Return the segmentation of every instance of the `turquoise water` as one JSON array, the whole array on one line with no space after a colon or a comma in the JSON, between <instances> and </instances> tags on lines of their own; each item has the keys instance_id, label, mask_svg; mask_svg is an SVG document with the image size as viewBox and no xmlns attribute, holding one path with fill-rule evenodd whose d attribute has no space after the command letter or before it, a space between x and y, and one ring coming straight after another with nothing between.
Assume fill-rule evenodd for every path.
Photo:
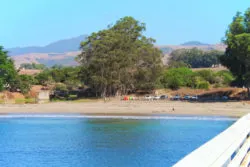
<instances>
[{"instance_id":1,"label":"turquoise water","mask_svg":"<svg viewBox=\"0 0 250 167\"><path fill-rule=\"evenodd\" d=\"M4 167L95 167L154 167L171 166L183 157L231 125L235 121L231 120L216 120L168 119L145 119L140 120L126 119L101 119L79 118L0 118L0 166Z\"/></svg>"}]
</instances>

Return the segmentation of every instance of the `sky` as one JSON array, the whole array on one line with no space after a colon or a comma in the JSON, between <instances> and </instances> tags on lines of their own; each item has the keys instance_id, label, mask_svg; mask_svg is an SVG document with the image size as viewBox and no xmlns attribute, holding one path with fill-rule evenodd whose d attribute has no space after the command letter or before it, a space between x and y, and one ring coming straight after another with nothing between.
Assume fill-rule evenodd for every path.
<instances>
[{"instance_id":1,"label":"sky","mask_svg":"<svg viewBox=\"0 0 250 167\"><path fill-rule=\"evenodd\" d=\"M250 0L1 0L0 19L0 44L7 48L13 47L34 46L42 46L61 39L65 39L87 34L88 35L92 33L106 28L108 24L113 24L119 19L125 16L131 16L140 21L146 23L147 30L144 34L155 39L157 45L175 45L183 43L187 41L199 41L212 44L221 42L227 28L237 11L244 12L250 5Z\"/></svg>"}]
</instances>

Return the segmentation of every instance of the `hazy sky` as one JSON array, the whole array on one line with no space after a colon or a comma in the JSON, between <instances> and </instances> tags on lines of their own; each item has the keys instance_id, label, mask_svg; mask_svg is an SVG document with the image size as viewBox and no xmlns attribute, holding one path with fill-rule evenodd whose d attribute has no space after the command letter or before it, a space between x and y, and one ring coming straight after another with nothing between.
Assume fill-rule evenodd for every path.
<instances>
[{"instance_id":1,"label":"hazy sky","mask_svg":"<svg viewBox=\"0 0 250 167\"><path fill-rule=\"evenodd\" d=\"M250 5L250 0L1 0L0 19L0 44L6 48L20 46L26 46L45 45L51 42L61 39L69 38L85 34L89 34L104 28L109 24L114 23L118 19L125 16L132 16L136 19L146 23L147 28L146 35L155 38L158 45L173 44L178 44L192 40L197 40L206 43L219 43L224 35L226 29L228 25L237 11L245 11Z\"/></svg>"}]
</instances>

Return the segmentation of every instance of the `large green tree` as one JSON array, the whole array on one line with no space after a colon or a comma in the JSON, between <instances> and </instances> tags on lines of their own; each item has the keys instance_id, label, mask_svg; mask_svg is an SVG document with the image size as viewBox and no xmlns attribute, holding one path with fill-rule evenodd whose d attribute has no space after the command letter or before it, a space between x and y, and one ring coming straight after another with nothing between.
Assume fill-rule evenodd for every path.
<instances>
[{"instance_id":1,"label":"large green tree","mask_svg":"<svg viewBox=\"0 0 250 167\"><path fill-rule=\"evenodd\" d=\"M87 78L87 84L96 90L98 95L105 96L111 96L120 93L125 94L136 89L153 89L160 75L162 66L161 57L161 52L153 46L155 40L145 37L142 33L146 30L145 24L138 21L131 17L124 17L116 22L116 24L112 26L108 26L108 28L100 31L89 36L86 42L81 43L82 52L77 58L87 72L86 74Z\"/></svg>"},{"instance_id":2,"label":"large green tree","mask_svg":"<svg viewBox=\"0 0 250 167\"><path fill-rule=\"evenodd\" d=\"M228 29L226 33L225 39L225 43L227 46L226 53L225 51L225 56L221 57L221 63L230 69L230 70L237 78L237 82L238 86L245 86L249 88L250 86L250 78L249 80L250 74L250 7L245 13L244 15L238 12L234 18Z\"/></svg>"},{"instance_id":3,"label":"large green tree","mask_svg":"<svg viewBox=\"0 0 250 167\"><path fill-rule=\"evenodd\" d=\"M14 65L13 60L8 57L7 51L4 50L2 46L0 46L0 89L13 90L13 91L17 89L19 85L18 84L19 80L18 82L17 72Z\"/></svg>"}]
</instances>

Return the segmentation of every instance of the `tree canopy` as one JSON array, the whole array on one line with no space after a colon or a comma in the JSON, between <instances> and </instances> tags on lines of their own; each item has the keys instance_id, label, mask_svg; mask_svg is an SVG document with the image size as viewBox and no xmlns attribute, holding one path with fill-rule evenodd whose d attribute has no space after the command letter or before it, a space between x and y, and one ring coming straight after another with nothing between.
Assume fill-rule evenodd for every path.
<instances>
[{"instance_id":1,"label":"tree canopy","mask_svg":"<svg viewBox=\"0 0 250 167\"><path fill-rule=\"evenodd\" d=\"M235 83L239 86L243 86L244 85L248 87L250 86L250 78L249 80L250 74L250 8L248 8L244 15L238 12L233 19L232 23L230 24L225 36L225 40L224 41L227 46L226 53L225 51L225 56L221 57L221 61L224 66L228 67L233 74L237 77L237 82Z\"/></svg>"},{"instance_id":2,"label":"tree canopy","mask_svg":"<svg viewBox=\"0 0 250 167\"><path fill-rule=\"evenodd\" d=\"M13 60L8 57L7 51L4 51L3 47L1 45L0 48L0 89L5 89L12 90L16 89L18 85L17 84L18 80L17 79L17 72L15 68Z\"/></svg>"},{"instance_id":3,"label":"tree canopy","mask_svg":"<svg viewBox=\"0 0 250 167\"><path fill-rule=\"evenodd\" d=\"M215 65L219 64L219 57L223 55L225 53L216 50L206 51L201 50L196 48L191 48L193 49L178 49L173 51L170 55L169 66L175 66L176 64L176 62L183 63L182 65L186 64L186 66L189 66L193 68L205 68L213 66L211 65Z\"/></svg>"},{"instance_id":4,"label":"tree canopy","mask_svg":"<svg viewBox=\"0 0 250 167\"><path fill-rule=\"evenodd\" d=\"M153 46L155 39L145 37L142 33L146 30L145 24L138 21L131 17L124 17L117 21L115 25L108 26L108 28L92 34L88 37L86 42L81 43L82 53L78 56L78 60L85 69L87 78L87 84L94 88L100 96L110 96L115 95L118 93L123 93L125 94L136 89L152 89L154 88L162 70L161 51Z\"/></svg>"},{"instance_id":5,"label":"tree canopy","mask_svg":"<svg viewBox=\"0 0 250 167\"><path fill-rule=\"evenodd\" d=\"M58 83L62 83L66 85L69 90L72 90L78 88L78 86L80 86L84 83L81 78L80 71L81 70L80 67L58 67L60 68L52 67L54 68L47 69L40 73L35 76L35 81L36 79L37 84L44 85L48 85Z\"/></svg>"}]
</instances>

